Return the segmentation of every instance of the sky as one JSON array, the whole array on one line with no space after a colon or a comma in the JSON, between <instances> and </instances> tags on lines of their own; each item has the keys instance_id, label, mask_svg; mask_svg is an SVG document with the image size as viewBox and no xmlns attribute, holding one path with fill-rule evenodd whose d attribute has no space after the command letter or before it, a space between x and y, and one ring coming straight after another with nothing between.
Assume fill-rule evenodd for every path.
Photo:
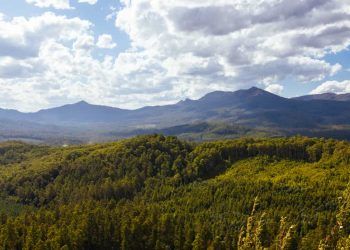
<instances>
[{"instance_id":1,"label":"sky","mask_svg":"<svg viewBox=\"0 0 350 250\"><path fill-rule=\"evenodd\" d=\"M286 97L329 92L342 93L350 92L350 1L342 0L155 0L0 0L0 107L30 112L84 100L90 103L133 109L148 105L161 105L174 103L187 98L196 99L214 90L233 91L255 86Z\"/></svg>"}]
</instances>

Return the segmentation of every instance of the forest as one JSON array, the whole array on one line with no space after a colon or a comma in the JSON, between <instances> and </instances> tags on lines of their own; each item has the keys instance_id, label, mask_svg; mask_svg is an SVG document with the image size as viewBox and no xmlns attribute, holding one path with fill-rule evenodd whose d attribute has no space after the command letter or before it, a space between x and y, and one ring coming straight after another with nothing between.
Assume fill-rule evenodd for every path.
<instances>
[{"instance_id":1,"label":"forest","mask_svg":"<svg viewBox=\"0 0 350 250\"><path fill-rule=\"evenodd\" d=\"M301 137L258 139L232 139L197 143L184 141L172 136L154 134L141 136L109 143L63 147L25 144L21 142L4 142L0 144L0 249L187 249L236 249L240 250L257 249L279 249L283 250L302 249L350 249L350 146L349 142L330 139Z\"/></svg>"}]
</instances>

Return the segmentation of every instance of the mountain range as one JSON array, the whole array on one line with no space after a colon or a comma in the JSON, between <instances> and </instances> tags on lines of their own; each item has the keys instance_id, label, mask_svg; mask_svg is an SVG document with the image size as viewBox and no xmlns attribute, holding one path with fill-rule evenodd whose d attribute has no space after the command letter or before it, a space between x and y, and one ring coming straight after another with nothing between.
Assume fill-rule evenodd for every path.
<instances>
[{"instance_id":1,"label":"mountain range","mask_svg":"<svg viewBox=\"0 0 350 250\"><path fill-rule=\"evenodd\" d=\"M261 89L254 87L249 89L230 92L216 91L208 94L197 100L187 99L172 105L156 106L151 106L133 110L129 110L90 104L84 101L55 108L42 110L32 113L24 113L14 110L0 109L0 123L4 125L0 132L4 137L20 137L21 133L39 138L44 126L47 134L51 131L60 131L60 137L82 136L91 137L99 137L103 134L106 139L109 135L145 133L152 132L174 131L173 126L177 132L180 126L198 124L228 124L236 128L243 127L256 131L281 132L285 134L293 134L298 133L305 134L316 133L320 131L329 133L333 131L340 135L344 132L346 140L350 123L350 94L339 95L331 93L316 95L311 95L293 98L284 98ZM6 124L8 129L17 132L12 136L6 135Z\"/></svg>"}]
</instances>

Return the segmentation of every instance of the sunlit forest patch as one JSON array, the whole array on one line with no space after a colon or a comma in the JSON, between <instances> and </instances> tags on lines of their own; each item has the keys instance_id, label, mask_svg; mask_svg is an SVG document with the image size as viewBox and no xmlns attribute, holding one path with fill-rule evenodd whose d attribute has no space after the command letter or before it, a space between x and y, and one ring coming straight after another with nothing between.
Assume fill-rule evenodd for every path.
<instances>
[{"instance_id":1,"label":"sunlit forest patch","mask_svg":"<svg viewBox=\"0 0 350 250\"><path fill-rule=\"evenodd\" d=\"M342 224L349 222L349 208L345 201L350 169L350 147L349 142L302 137L263 139L241 139L199 143L190 143L171 136L148 135L111 143L66 147L35 146L18 142L8 142L0 145L0 196L0 240L2 249L264 249L333 249L319 247L343 245L348 231L335 232L342 214Z\"/></svg>"}]
</instances>

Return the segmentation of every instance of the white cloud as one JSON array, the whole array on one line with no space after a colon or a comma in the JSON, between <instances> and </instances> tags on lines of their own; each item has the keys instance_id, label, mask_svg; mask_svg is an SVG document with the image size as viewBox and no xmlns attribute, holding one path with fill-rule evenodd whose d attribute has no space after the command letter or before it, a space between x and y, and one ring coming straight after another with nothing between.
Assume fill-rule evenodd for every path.
<instances>
[{"instance_id":1,"label":"white cloud","mask_svg":"<svg viewBox=\"0 0 350 250\"><path fill-rule=\"evenodd\" d=\"M95 45L95 40L93 36L88 34L84 34L84 35L79 36L75 41L73 45L73 48L76 50L84 50L88 51L92 49Z\"/></svg>"},{"instance_id":2,"label":"white cloud","mask_svg":"<svg viewBox=\"0 0 350 250\"><path fill-rule=\"evenodd\" d=\"M87 3L91 5L93 5L97 3L99 1L97 0L78 0L79 3Z\"/></svg>"},{"instance_id":3,"label":"white cloud","mask_svg":"<svg viewBox=\"0 0 350 250\"><path fill-rule=\"evenodd\" d=\"M269 86L265 88L266 91L276 94L280 95L282 92L284 88L282 85L276 84L270 84L272 85L267 85Z\"/></svg>"},{"instance_id":4,"label":"white cloud","mask_svg":"<svg viewBox=\"0 0 350 250\"><path fill-rule=\"evenodd\" d=\"M331 92L339 94L350 93L350 80L345 80L345 81L338 82L340 81L328 81L323 83L311 92L311 94L318 94L327 93Z\"/></svg>"},{"instance_id":5,"label":"white cloud","mask_svg":"<svg viewBox=\"0 0 350 250\"><path fill-rule=\"evenodd\" d=\"M42 65L40 61L36 59L22 60L16 60L10 57L0 57L0 78L23 78L35 75L37 75L41 73L46 69L45 65Z\"/></svg>"},{"instance_id":6,"label":"white cloud","mask_svg":"<svg viewBox=\"0 0 350 250\"><path fill-rule=\"evenodd\" d=\"M114 58L108 55L101 59L95 59L93 51L95 47L94 34L91 23L77 18L69 18L51 13L46 13L40 16L29 18L16 18L0 21L0 108L14 108L24 111L33 111L45 107L52 107L83 99L92 103L119 106L132 108L141 105L141 102L148 103L168 103L169 90L172 86L167 84L165 79L155 77L143 60L139 60L142 54L132 54ZM120 72L129 67L130 71L127 76ZM150 60L146 63L152 63L156 69L158 61ZM138 71L134 70L134 63L140 61ZM141 74L145 77L143 82L138 81ZM12 49L6 49L10 43ZM176 101L176 96L169 100ZM158 79L154 83L153 79Z\"/></svg>"},{"instance_id":7,"label":"white cloud","mask_svg":"<svg viewBox=\"0 0 350 250\"><path fill-rule=\"evenodd\" d=\"M91 24L90 22L82 20L78 18L73 18L69 19L64 16L58 16L50 12L47 12L40 16L34 17L28 19L21 17L16 17L8 21L4 20L0 20L0 55L14 58L23 59L37 57L39 53L41 45L50 39L54 39L63 42L68 42L78 38L89 31Z\"/></svg>"},{"instance_id":8,"label":"white cloud","mask_svg":"<svg viewBox=\"0 0 350 250\"><path fill-rule=\"evenodd\" d=\"M16 18L0 21L0 107L7 108L14 108L26 111L31 111L46 107L52 107L83 99L92 103L129 107L140 106L139 102L152 103L168 103L168 93L164 93L172 86L166 86L164 78L164 84L159 84L160 78L154 83L152 72L148 70L142 59L139 71L130 71L128 77L121 73L121 69L128 67L127 61L133 62L130 57L126 56L122 66L117 63L123 61L122 56L116 59L108 55L101 59L94 58L94 33L90 22L76 18L69 18L51 13L46 13L40 16L29 18ZM139 82L138 78L141 74L145 76L145 81ZM147 61L156 67L157 61Z\"/></svg>"},{"instance_id":9,"label":"white cloud","mask_svg":"<svg viewBox=\"0 0 350 250\"><path fill-rule=\"evenodd\" d=\"M27 3L32 4L38 7L43 8L47 8L51 7L57 9L71 9L71 8L69 0L26 0Z\"/></svg>"},{"instance_id":10,"label":"white cloud","mask_svg":"<svg viewBox=\"0 0 350 250\"><path fill-rule=\"evenodd\" d=\"M286 80L298 83L319 82L334 75L342 69L340 64L325 62L324 56L330 53L335 53L345 50L350 44L350 3L342 0L315 0L301 1L279 0L239 0L235 1L223 0L139 0L135 1L123 0L124 5L121 10L111 9L113 13L117 12L116 26L128 34L131 41L131 48L115 57L109 56L96 57L95 48L112 48L116 46L111 36L107 34L102 35L95 40L93 26L89 21L48 13L29 18L19 17L8 19L0 14L0 107L17 108L24 110L35 110L39 108L55 106L84 99L90 102L129 108L133 108L148 105L173 103L185 97L197 98L206 93L215 90L233 90L258 84L266 90L280 94ZM37 5L62 6L70 1L28 0ZM329 84L322 84L319 89L331 88ZM348 83L331 85L343 86L344 92Z\"/></svg>"},{"instance_id":11,"label":"white cloud","mask_svg":"<svg viewBox=\"0 0 350 250\"><path fill-rule=\"evenodd\" d=\"M187 91L193 97L211 89L214 85L220 89L234 89L254 85L258 83L276 92L280 92L282 87L278 87L277 83L282 84L285 79L292 79L296 82L317 82L334 75L341 70L341 65L328 63L322 58L326 53L344 51L350 44L350 14L347 10L350 5L338 0L312 0L308 1L266 0L262 1L248 0L229 1L225 0L171 0L167 1L157 0L148 0L130 1L124 0L125 7L117 14L116 26L129 34L133 47L133 52L127 56L138 57L134 55L142 52L143 56L138 60L154 61L158 62L156 69L150 64L144 63L143 71L152 71L154 77L153 82L159 81L159 85L166 77L171 83L173 91L180 88ZM143 62L138 62L129 66L137 68ZM194 82L202 87L193 87ZM144 76L140 75L139 81L142 81Z\"/></svg>"},{"instance_id":12,"label":"white cloud","mask_svg":"<svg viewBox=\"0 0 350 250\"><path fill-rule=\"evenodd\" d=\"M82 99L91 100L100 100L104 92L108 92L104 85L109 86L108 82L116 78L112 75L113 63L109 57L101 61L93 58L91 51L94 47L94 39L90 22L76 18L69 18L51 13L44 13L43 15L26 19L21 17L6 21L0 21L0 76L0 86L2 90L0 97L0 107L13 107L13 105L22 110L36 110L43 107L53 106ZM8 49L10 44L12 49Z\"/></svg>"},{"instance_id":13,"label":"white cloud","mask_svg":"<svg viewBox=\"0 0 350 250\"><path fill-rule=\"evenodd\" d=\"M97 47L105 49L112 49L116 47L117 45L117 44L113 42L113 39L111 35L107 34L103 34L98 37L97 46Z\"/></svg>"},{"instance_id":14,"label":"white cloud","mask_svg":"<svg viewBox=\"0 0 350 250\"><path fill-rule=\"evenodd\" d=\"M108 21L112 20L116 17L117 13L118 12L116 7L112 6L110 6L110 12L105 18L106 21Z\"/></svg>"}]
</instances>

